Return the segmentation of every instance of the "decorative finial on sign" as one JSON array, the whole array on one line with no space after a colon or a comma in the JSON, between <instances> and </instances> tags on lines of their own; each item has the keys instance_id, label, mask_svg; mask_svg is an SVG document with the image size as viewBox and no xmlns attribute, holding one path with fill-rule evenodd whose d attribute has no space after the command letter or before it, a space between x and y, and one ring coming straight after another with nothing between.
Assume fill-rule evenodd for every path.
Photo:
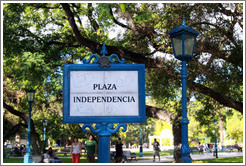
<instances>
[{"instance_id":1,"label":"decorative finial on sign","mask_svg":"<svg viewBox=\"0 0 246 166\"><path fill-rule=\"evenodd\" d=\"M106 49L105 42L103 42L102 50L101 50L100 54L103 54L104 57L106 53L107 55L108 53Z\"/></svg>"},{"instance_id":2,"label":"decorative finial on sign","mask_svg":"<svg viewBox=\"0 0 246 166\"><path fill-rule=\"evenodd\" d=\"M186 26L185 25L185 13L183 13L183 21L182 25Z\"/></svg>"},{"instance_id":3,"label":"decorative finial on sign","mask_svg":"<svg viewBox=\"0 0 246 166\"><path fill-rule=\"evenodd\" d=\"M103 68L104 67L110 67L111 65L110 63L114 64L116 62L113 58L117 60L120 64L124 64L125 63L125 59L123 58L120 60L118 56L119 55L113 54L112 53L109 57L104 55L109 53L107 51L106 49L105 42L103 42L102 51L101 49L100 54L101 54L103 55L99 58L97 54L92 54L88 60L87 61L84 57L83 62L83 64L89 64L94 57L95 61L94 59L93 64L99 64L99 67Z\"/></svg>"},{"instance_id":4,"label":"decorative finial on sign","mask_svg":"<svg viewBox=\"0 0 246 166\"><path fill-rule=\"evenodd\" d=\"M103 68L104 67L110 67L111 65L110 66L110 61L108 57L105 56L105 54L109 54L108 53L106 49L105 42L103 42L102 50L101 50L100 54L102 54L104 55L99 58L99 62L97 63L99 63L99 67Z\"/></svg>"}]
</instances>

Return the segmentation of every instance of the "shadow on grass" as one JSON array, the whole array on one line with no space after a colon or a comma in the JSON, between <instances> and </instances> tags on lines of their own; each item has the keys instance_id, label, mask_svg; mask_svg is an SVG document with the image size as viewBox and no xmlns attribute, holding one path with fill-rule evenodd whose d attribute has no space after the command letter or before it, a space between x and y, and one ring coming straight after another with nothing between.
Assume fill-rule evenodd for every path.
<instances>
[{"instance_id":1,"label":"shadow on grass","mask_svg":"<svg viewBox=\"0 0 246 166\"><path fill-rule=\"evenodd\" d=\"M23 163L24 161L24 159L22 158L3 158L3 163ZM61 158L59 157L63 164L64 163L72 163L72 158ZM87 160L85 158L81 158L83 159L80 159L80 163L87 163ZM97 163L98 161L96 158L95 162ZM56 164L58 164L57 162Z\"/></svg>"},{"instance_id":2,"label":"shadow on grass","mask_svg":"<svg viewBox=\"0 0 246 166\"><path fill-rule=\"evenodd\" d=\"M194 160L191 162L196 163L243 163L243 156L238 156L240 157L232 157L220 158L214 159L198 160Z\"/></svg>"}]
</instances>

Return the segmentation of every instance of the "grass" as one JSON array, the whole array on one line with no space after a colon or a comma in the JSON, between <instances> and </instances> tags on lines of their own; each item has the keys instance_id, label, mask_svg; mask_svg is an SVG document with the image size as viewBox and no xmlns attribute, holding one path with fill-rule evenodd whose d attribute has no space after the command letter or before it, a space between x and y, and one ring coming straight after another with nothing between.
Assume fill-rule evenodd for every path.
<instances>
[{"instance_id":1,"label":"grass","mask_svg":"<svg viewBox=\"0 0 246 166\"><path fill-rule=\"evenodd\" d=\"M23 163L24 161L24 159L22 158L3 158L3 163Z\"/></svg>"},{"instance_id":2,"label":"grass","mask_svg":"<svg viewBox=\"0 0 246 166\"><path fill-rule=\"evenodd\" d=\"M193 160L193 163L243 163L243 156L238 156L240 157L234 157L218 158L214 159L198 160Z\"/></svg>"},{"instance_id":3,"label":"grass","mask_svg":"<svg viewBox=\"0 0 246 166\"><path fill-rule=\"evenodd\" d=\"M168 150L170 151L161 151L158 153L162 156L173 155L173 150ZM152 156L153 155L153 151L144 151L143 149L143 155L146 156L150 156L148 155ZM139 155L139 151L131 151L134 152L138 157Z\"/></svg>"}]
</instances>

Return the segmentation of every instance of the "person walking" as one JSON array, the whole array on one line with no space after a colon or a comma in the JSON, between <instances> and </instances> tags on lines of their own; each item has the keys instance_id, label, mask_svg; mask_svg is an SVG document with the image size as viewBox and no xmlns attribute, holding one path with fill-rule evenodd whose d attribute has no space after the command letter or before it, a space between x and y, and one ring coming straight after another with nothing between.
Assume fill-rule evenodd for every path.
<instances>
[{"instance_id":1,"label":"person walking","mask_svg":"<svg viewBox=\"0 0 246 166\"><path fill-rule=\"evenodd\" d=\"M90 140L86 141L85 148L85 154L87 157L87 161L90 163L94 163L95 161L95 156L97 156L97 144L95 140L94 139L93 135L91 134L89 135L89 139Z\"/></svg>"},{"instance_id":2,"label":"person walking","mask_svg":"<svg viewBox=\"0 0 246 166\"><path fill-rule=\"evenodd\" d=\"M155 162L155 156L158 156L159 158L159 162L160 160L159 150L160 151L159 145L159 141L158 143L155 137L154 142L152 145L153 145L153 162Z\"/></svg>"},{"instance_id":3,"label":"person walking","mask_svg":"<svg viewBox=\"0 0 246 166\"><path fill-rule=\"evenodd\" d=\"M116 151L115 160L116 163L120 163L122 160L123 154L122 145L123 145L121 141L121 139L119 136L117 143L115 147Z\"/></svg>"},{"instance_id":4,"label":"person walking","mask_svg":"<svg viewBox=\"0 0 246 166\"><path fill-rule=\"evenodd\" d=\"M74 137L74 141L71 146L70 154L72 154L72 162L75 163L79 163L80 161L80 154L82 149L81 144L82 143L78 142L78 138L76 137Z\"/></svg>"}]
</instances>

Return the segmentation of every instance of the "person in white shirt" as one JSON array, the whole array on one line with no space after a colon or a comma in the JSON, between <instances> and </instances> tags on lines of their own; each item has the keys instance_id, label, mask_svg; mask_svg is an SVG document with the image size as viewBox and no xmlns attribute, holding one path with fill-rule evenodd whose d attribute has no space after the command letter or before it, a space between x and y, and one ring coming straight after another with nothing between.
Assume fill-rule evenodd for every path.
<instances>
[{"instance_id":1,"label":"person in white shirt","mask_svg":"<svg viewBox=\"0 0 246 166\"><path fill-rule=\"evenodd\" d=\"M71 147L70 154L72 154L72 162L75 163L79 163L80 161L81 153L80 155L82 148L81 144L82 143L78 142L78 138L76 137L74 137L74 142L73 142Z\"/></svg>"}]
</instances>

